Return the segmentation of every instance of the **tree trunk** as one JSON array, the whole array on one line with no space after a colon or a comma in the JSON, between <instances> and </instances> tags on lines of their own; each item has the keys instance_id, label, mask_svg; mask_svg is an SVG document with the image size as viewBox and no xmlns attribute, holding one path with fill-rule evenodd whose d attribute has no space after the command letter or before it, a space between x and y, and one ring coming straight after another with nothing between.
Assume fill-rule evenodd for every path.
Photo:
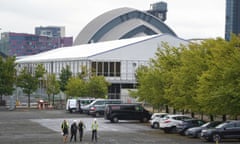
<instances>
[{"instance_id":1,"label":"tree trunk","mask_svg":"<svg viewBox=\"0 0 240 144\"><path fill-rule=\"evenodd\" d=\"M166 113L169 113L169 109L167 104L165 107L166 111Z\"/></svg>"},{"instance_id":2,"label":"tree trunk","mask_svg":"<svg viewBox=\"0 0 240 144\"><path fill-rule=\"evenodd\" d=\"M185 113L184 108L182 111L183 116Z\"/></svg>"},{"instance_id":3,"label":"tree trunk","mask_svg":"<svg viewBox=\"0 0 240 144\"><path fill-rule=\"evenodd\" d=\"M191 112L191 117L194 118L195 116L194 112Z\"/></svg>"},{"instance_id":4,"label":"tree trunk","mask_svg":"<svg viewBox=\"0 0 240 144\"><path fill-rule=\"evenodd\" d=\"M50 101L50 95L48 93L48 104L52 103Z\"/></svg>"},{"instance_id":5,"label":"tree trunk","mask_svg":"<svg viewBox=\"0 0 240 144\"><path fill-rule=\"evenodd\" d=\"M28 95L28 108L30 108L30 92Z\"/></svg>"},{"instance_id":6,"label":"tree trunk","mask_svg":"<svg viewBox=\"0 0 240 144\"><path fill-rule=\"evenodd\" d=\"M210 121L214 121L213 115L210 115Z\"/></svg>"},{"instance_id":7,"label":"tree trunk","mask_svg":"<svg viewBox=\"0 0 240 144\"><path fill-rule=\"evenodd\" d=\"M223 121L226 121L227 120L226 115L223 115L222 118Z\"/></svg>"},{"instance_id":8,"label":"tree trunk","mask_svg":"<svg viewBox=\"0 0 240 144\"><path fill-rule=\"evenodd\" d=\"M54 105L54 93L53 95L53 107Z\"/></svg>"},{"instance_id":9,"label":"tree trunk","mask_svg":"<svg viewBox=\"0 0 240 144\"><path fill-rule=\"evenodd\" d=\"M173 114L176 114L176 109L174 107L173 112Z\"/></svg>"}]
</instances>

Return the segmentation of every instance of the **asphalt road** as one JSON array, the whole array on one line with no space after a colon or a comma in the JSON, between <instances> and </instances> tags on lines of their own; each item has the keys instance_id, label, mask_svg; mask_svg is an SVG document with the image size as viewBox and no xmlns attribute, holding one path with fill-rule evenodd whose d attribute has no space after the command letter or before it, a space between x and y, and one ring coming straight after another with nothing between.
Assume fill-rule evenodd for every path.
<instances>
[{"instance_id":1,"label":"asphalt road","mask_svg":"<svg viewBox=\"0 0 240 144\"><path fill-rule=\"evenodd\" d=\"M63 110L26 110L16 110L14 111L0 110L0 143L3 144L59 144L63 143L60 128L61 122L65 119L71 124L75 120L79 121L80 120L84 121L87 127L84 134L83 139L83 144L91 144L91 131L90 127L93 117L82 114L73 114L67 113ZM164 134L161 130L157 129L151 129L148 123L141 123L134 121L121 121L118 123L111 123L107 121L102 118L97 118L99 123L98 142L96 143L103 144L204 144L204 143L208 144L210 142L205 142L201 140L197 139L188 138L177 134ZM240 142L233 140L221 142L223 144L239 144ZM80 143L78 139L78 143Z\"/></svg>"}]
</instances>

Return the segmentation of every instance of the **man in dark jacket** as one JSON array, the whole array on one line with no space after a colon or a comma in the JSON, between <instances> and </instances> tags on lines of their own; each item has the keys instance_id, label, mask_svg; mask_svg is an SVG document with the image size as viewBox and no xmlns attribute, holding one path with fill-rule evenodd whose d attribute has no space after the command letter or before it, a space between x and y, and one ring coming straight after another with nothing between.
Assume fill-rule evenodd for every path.
<instances>
[{"instance_id":1,"label":"man in dark jacket","mask_svg":"<svg viewBox=\"0 0 240 144\"><path fill-rule=\"evenodd\" d=\"M78 130L76 121L75 119L71 126L71 136L70 141L71 143L73 136L74 138L75 143L76 142L77 128Z\"/></svg>"},{"instance_id":2,"label":"man in dark jacket","mask_svg":"<svg viewBox=\"0 0 240 144\"><path fill-rule=\"evenodd\" d=\"M83 133L84 128L86 128L83 122L82 123L81 119L78 125L79 133L80 139L80 143L82 141Z\"/></svg>"}]
</instances>

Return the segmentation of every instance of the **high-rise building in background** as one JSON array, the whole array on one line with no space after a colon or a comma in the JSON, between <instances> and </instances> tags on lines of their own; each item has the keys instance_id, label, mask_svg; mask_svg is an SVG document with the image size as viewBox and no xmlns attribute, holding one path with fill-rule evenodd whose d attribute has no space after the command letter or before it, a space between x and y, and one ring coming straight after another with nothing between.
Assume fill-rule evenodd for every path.
<instances>
[{"instance_id":1,"label":"high-rise building in background","mask_svg":"<svg viewBox=\"0 0 240 144\"><path fill-rule=\"evenodd\" d=\"M230 40L231 33L238 35L240 34L240 0L226 0L226 15L225 32L225 38L226 40Z\"/></svg>"},{"instance_id":2,"label":"high-rise building in background","mask_svg":"<svg viewBox=\"0 0 240 144\"><path fill-rule=\"evenodd\" d=\"M48 29L49 30L45 30L46 34L44 33L44 29L42 29L38 30L39 34L29 34L23 33L5 32L1 34L0 47L0 52L1 52L9 56L22 56L31 55L50 50L62 47L72 46L73 44L73 37L61 37L62 35L60 34L65 34L58 31L58 28L54 29L53 27L52 31Z\"/></svg>"},{"instance_id":3,"label":"high-rise building in background","mask_svg":"<svg viewBox=\"0 0 240 144\"><path fill-rule=\"evenodd\" d=\"M65 37L65 27L61 27L49 26L45 27L39 26L41 27L35 27L35 34L41 36L56 37Z\"/></svg>"},{"instance_id":4,"label":"high-rise building in background","mask_svg":"<svg viewBox=\"0 0 240 144\"><path fill-rule=\"evenodd\" d=\"M150 10L146 11L149 13L157 17L163 21L165 21L167 18L167 3L165 2L156 2L158 3L154 3L150 5Z\"/></svg>"}]
</instances>

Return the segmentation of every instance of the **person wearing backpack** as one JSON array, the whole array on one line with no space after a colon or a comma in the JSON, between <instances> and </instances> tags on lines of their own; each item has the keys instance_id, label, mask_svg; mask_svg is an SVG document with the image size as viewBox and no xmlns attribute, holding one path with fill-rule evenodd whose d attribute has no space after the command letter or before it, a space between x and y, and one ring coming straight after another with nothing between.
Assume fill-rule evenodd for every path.
<instances>
[{"instance_id":1,"label":"person wearing backpack","mask_svg":"<svg viewBox=\"0 0 240 144\"><path fill-rule=\"evenodd\" d=\"M63 143L66 143L68 135L68 131L69 127L68 122L65 120L64 120L61 125L62 132L63 136Z\"/></svg>"},{"instance_id":2,"label":"person wearing backpack","mask_svg":"<svg viewBox=\"0 0 240 144\"><path fill-rule=\"evenodd\" d=\"M71 128L71 134L70 143L74 137L74 139L75 143L76 142L77 128L78 130L76 120L74 120L72 124L70 130Z\"/></svg>"}]
</instances>

